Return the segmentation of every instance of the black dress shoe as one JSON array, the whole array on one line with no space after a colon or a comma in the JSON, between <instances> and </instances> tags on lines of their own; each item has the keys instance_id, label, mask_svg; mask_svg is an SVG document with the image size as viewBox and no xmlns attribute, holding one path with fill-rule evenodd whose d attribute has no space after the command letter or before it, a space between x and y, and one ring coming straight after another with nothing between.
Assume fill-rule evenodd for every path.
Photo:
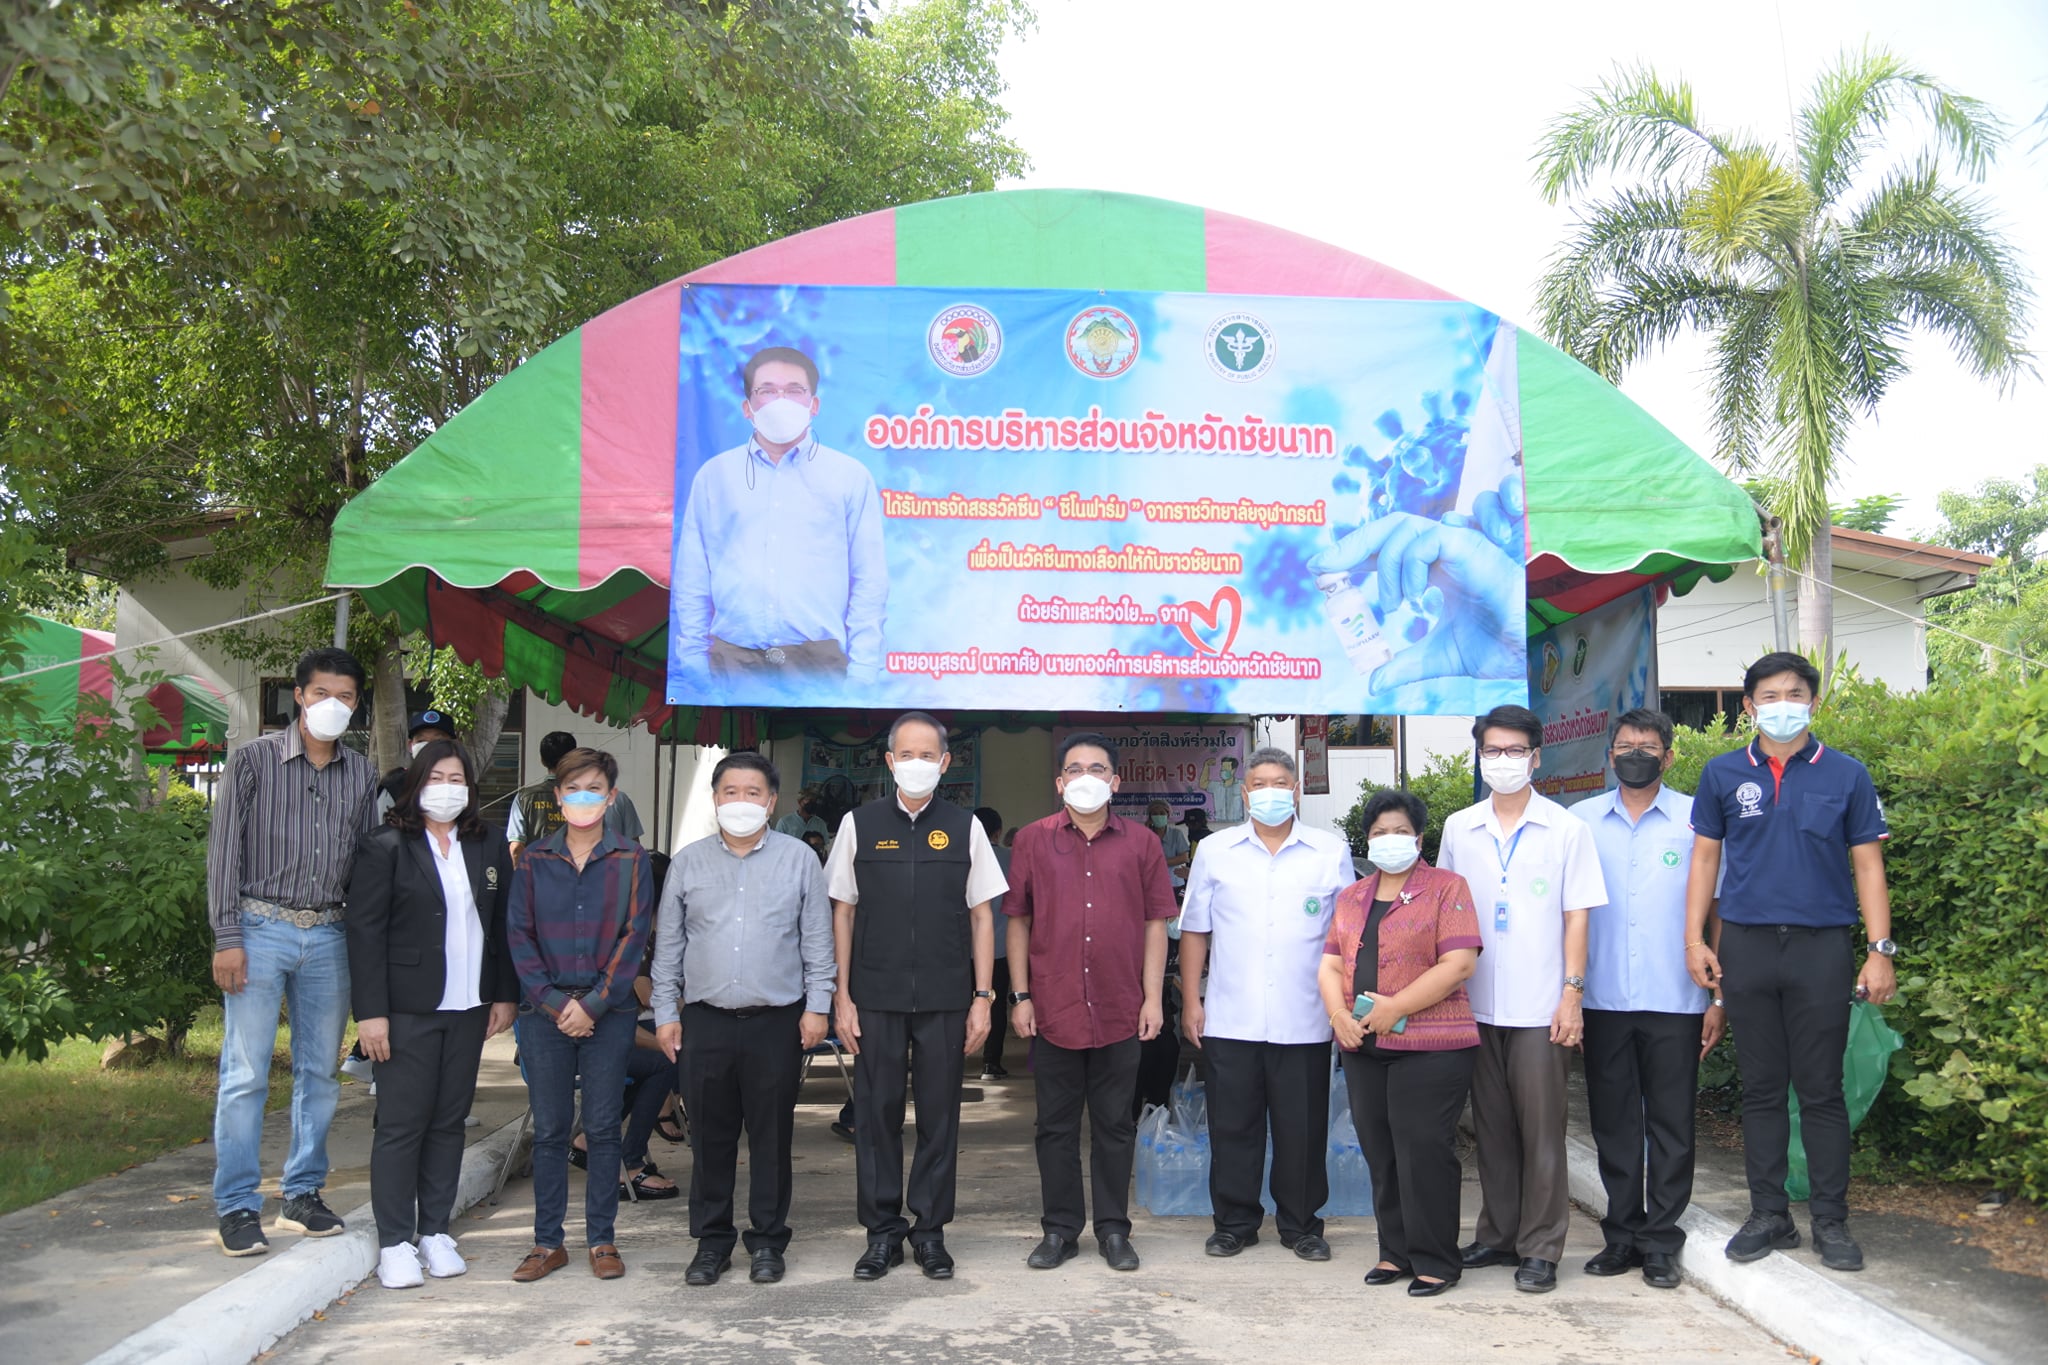
<instances>
[{"instance_id":1,"label":"black dress shoe","mask_svg":"<svg viewBox=\"0 0 2048 1365\"><path fill-rule=\"evenodd\" d=\"M1416 1278L1409 1286L1406 1292L1411 1297L1431 1297L1442 1293L1456 1284L1456 1279L1438 1280L1434 1281Z\"/></svg>"},{"instance_id":2,"label":"black dress shoe","mask_svg":"<svg viewBox=\"0 0 2048 1365\"><path fill-rule=\"evenodd\" d=\"M1396 1283L1412 1274L1411 1269L1400 1267L1389 1268L1376 1265L1365 1274L1364 1283L1369 1286L1383 1286Z\"/></svg>"},{"instance_id":3,"label":"black dress shoe","mask_svg":"<svg viewBox=\"0 0 2048 1365\"><path fill-rule=\"evenodd\" d=\"M953 1277L955 1266L954 1259L946 1249L943 1241L933 1240L913 1245L913 1256L926 1278L934 1280L948 1280Z\"/></svg>"},{"instance_id":4,"label":"black dress shoe","mask_svg":"<svg viewBox=\"0 0 2048 1365\"><path fill-rule=\"evenodd\" d=\"M1761 1259L1774 1250L1796 1248L1800 1242L1800 1234L1787 1212L1768 1213L1753 1210L1746 1221L1726 1245L1725 1254L1731 1260L1746 1263Z\"/></svg>"},{"instance_id":5,"label":"black dress shoe","mask_svg":"<svg viewBox=\"0 0 2048 1365\"><path fill-rule=\"evenodd\" d=\"M1140 1268L1140 1259L1126 1234L1112 1232L1098 1234L1098 1252L1114 1271L1135 1271Z\"/></svg>"},{"instance_id":6,"label":"black dress shoe","mask_svg":"<svg viewBox=\"0 0 2048 1365\"><path fill-rule=\"evenodd\" d=\"M1532 1293L1547 1293L1556 1287L1555 1262L1534 1257L1522 1259L1514 1277L1514 1285L1518 1291Z\"/></svg>"},{"instance_id":7,"label":"black dress shoe","mask_svg":"<svg viewBox=\"0 0 2048 1365\"><path fill-rule=\"evenodd\" d=\"M1476 1240L1460 1249L1461 1264L1466 1269L1473 1269L1500 1266L1519 1265L1519 1260L1512 1251L1494 1248Z\"/></svg>"},{"instance_id":8,"label":"black dress shoe","mask_svg":"<svg viewBox=\"0 0 2048 1365\"><path fill-rule=\"evenodd\" d=\"M1816 1217L1811 1223L1813 1245L1826 1268L1839 1271L1861 1271L1864 1267L1864 1258L1860 1247L1849 1234L1844 1220Z\"/></svg>"},{"instance_id":9,"label":"black dress shoe","mask_svg":"<svg viewBox=\"0 0 2048 1365\"><path fill-rule=\"evenodd\" d=\"M1588 1260L1584 1267L1585 1273L1601 1277L1609 1277L1621 1275L1643 1265L1643 1254L1633 1247L1621 1247L1610 1245Z\"/></svg>"},{"instance_id":10,"label":"black dress shoe","mask_svg":"<svg viewBox=\"0 0 2048 1365\"><path fill-rule=\"evenodd\" d=\"M903 1250L900 1242L885 1238L873 1238L868 1242L867 1249L855 1264L853 1272L854 1278L861 1281L874 1281L883 1278L892 1267L901 1265L903 1261Z\"/></svg>"},{"instance_id":11,"label":"black dress shoe","mask_svg":"<svg viewBox=\"0 0 2048 1365\"><path fill-rule=\"evenodd\" d=\"M1313 1234L1304 1234L1291 1239L1282 1237L1283 1246L1293 1251L1296 1256L1302 1260L1316 1262L1328 1262L1331 1258L1331 1251L1328 1242L1323 1237Z\"/></svg>"},{"instance_id":12,"label":"black dress shoe","mask_svg":"<svg viewBox=\"0 0 2048 1365\"><path fill-rule=\"evenodd\" d=\"M1217 1257L1230 1257L1238 1254L1248 1247L1256 1244L1259 1236L1255 1233L1248 1236L1219 1231L1212 1234L1205 1242L1204 1250L1207 1255Z\"/></svg>"},{"instance_id":13,"label":"black dress shoe","mask_svg":"<svg viewBox=\"0 0 2048 1365\"><path fill-rule=\"evenodd\" d=\"M830 1125L830 1130L832 1134L850 1145L856 1141L854 1129L850 1126L834 1120Z\"/></svg>"},{"instance_id":14,"label":"black dress shoe","mask_svg":"<svg viewBox=\"0 0 2048 1365\"><path fill-rule=\"evenodd\" d=\"M1078 1255L1078 1243L1054 1233L1046 1233L1039 1245L1027 1257L1027 1265L1031 1268L1041 1270L1053 1269Z\"/></svg>"},{"instance_id":15,"label":"black dress shoe","mask_svg":"<svg viewBox=\"0 0 2048 1365\"><path fill-rule=\"evenodd\" d=\"M686 1270L685 1280L687 1285L701 1287L715 1285L724 1271L731 1266L731 1249L727 1247L705 1246L701 1246Z\"/></svg>"},{"instance_id":16,"label":"black dress shoe","mask_svg":"<svg viewBox=\"0 0 2048 1365\"><path fill-rule=\"evenodd\" d=\"M1676 1288L1682 1282L1676 1256L1667 1253L1647 1252L1642 1255L1642 1278L1649 1286L1663 1289Z\"/></svg>"},{"instance_id":17,"label":"black dress shoe","mask_svg":"<svg viewBox=\"0 0 2048 1365\"><path fill-rule=\"evenodd\" d=\"M785 1261L782 1253L771 1247L764 1247L753 1252L749 1278L753 1283L766 1284L779 1282L785 1274Z\"/></svg>"}]
</instances>

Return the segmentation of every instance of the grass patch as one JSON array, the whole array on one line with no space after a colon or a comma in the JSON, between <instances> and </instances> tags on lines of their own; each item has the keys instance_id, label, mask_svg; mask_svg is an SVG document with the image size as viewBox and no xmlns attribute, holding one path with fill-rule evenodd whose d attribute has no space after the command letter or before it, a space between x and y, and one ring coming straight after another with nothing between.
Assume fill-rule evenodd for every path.
<instances>
[{"instance_id":1,"label":"grass patch","mask_svg":"<svg viewBox=\"0 0 2048 1365\"><path fill-rule=\"evenodd\" d=\"M216 1006L202 1013L188 1039L186 1054L131 1071L104 1071L99 1067L102 1044L80 1039L68 1040L38 1064L15 1058L0 1063L0 1214L15 1211L92 1180L210 1137L223 1029L220 1011ZM281 1028L274 1052L269 1107L275 1110L290 1102L289 1034Z\"/></svg>"}]
</instances>

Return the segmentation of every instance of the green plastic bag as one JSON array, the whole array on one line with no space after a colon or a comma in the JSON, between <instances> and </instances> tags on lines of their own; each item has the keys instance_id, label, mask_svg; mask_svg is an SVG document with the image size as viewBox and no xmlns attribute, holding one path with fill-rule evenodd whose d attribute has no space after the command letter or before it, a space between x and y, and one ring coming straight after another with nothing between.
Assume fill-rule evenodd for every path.
<instances>
[{"instance_id":1,"label":"green plastic bag","mask_svg":"<svg viewBox=\"0 0 2048 1365\"><path fill-rule=\"evenodd\" d=\"M1844 1060L1843 1087L1851 1132L1860 1126L1883 1087L1889 1068L1890 1055L1901 1047L1904 1039L1887 1025L1878 1006L1865 1000L1851 1004L1851 1016ZM1810 1182L1796 1091L1788 1090L1790 1117L1787 1194L1790 1201L1804 1201L1810 1197Z\"/></svg>"}]
</instances>

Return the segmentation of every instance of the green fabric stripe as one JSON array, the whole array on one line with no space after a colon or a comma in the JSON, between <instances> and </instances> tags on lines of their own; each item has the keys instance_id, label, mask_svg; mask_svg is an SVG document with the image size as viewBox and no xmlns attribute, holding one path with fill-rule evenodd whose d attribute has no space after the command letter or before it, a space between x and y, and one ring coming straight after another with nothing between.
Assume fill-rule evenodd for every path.
<instances>
[{"instance_id":1,"label":"green fabric stripe","mask_svg":"<svg viewBox=\"0 0 2048 1365\"><path fill-rule=\"evenodd\" d=\"M1015 190L942 199L899 207L894 211L898 285L969 288L1026 288L1204 292L1207 287L1206 230L1203 209L1160 199L1094 191Z\"/></svg>"},{"instance_id":2,"label":"green fabric stripe","mask_svg":"<svg viewBox=\"0 0 2048 1365\"><path fill-rule=\"evenodd\" d=\"M334 524L326 582L340 587L380 584L413 565L428 561L445 582L471 587L494 584L522 566L550 582L574 585L579 573L581 414L581 330L563 337L494 384L342 510ZM507 545L508 528L515 528L516 544Z\"/></svg>"}]
</instances>

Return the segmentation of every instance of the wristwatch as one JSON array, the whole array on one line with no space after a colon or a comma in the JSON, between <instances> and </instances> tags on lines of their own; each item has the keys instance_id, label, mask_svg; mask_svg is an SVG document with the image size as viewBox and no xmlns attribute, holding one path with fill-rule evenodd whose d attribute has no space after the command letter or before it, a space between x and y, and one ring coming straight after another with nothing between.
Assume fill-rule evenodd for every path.
<instances>
[{"instance_id":1,"label":"wristwatch","mask_svg":"<svg viewBox=\"0 0 2048 1365\"><path fill-rule=\"evenodd\" d=\"M1896 956L1898 949L1897 945L1893 939L1888 937L1871 942L1868 946L1868 951L1885 957L1889 959Z\"/></svg>"},{"instance_id":2,"label":"wristwatch","mask_svg":"<svg viewBox=\"0 0 2048 1365\"><path fill-rule=\"evenodd\" d=\"M1008 998L1010 1004L1014 1005L1030 1001L1031 997L1030 992L1016 992L1014 991L1009 993Z\"/></svg>"},{"instance_id":3,"label":"wristwatch","mask_svg":"<svg viewBox=\"0 0 2048 1365\"><path fill-rule=\"evenodd\" d=\"M973 994L976 999L981 999L994 1000L996 993L992 990L976 990Z\"/></svg>"},{"instance_id":4,"label":"wristwatch","mask_svg":"<svg viewBox=\"0 0 2048 1365\"><path fill-rule=\"evenodd\" d=\"M1565 977L1564 987L1578 991L1582 995L1585 990L1585 978L1581 975L1573 975Z\"/></svg>"}]
</instances>

